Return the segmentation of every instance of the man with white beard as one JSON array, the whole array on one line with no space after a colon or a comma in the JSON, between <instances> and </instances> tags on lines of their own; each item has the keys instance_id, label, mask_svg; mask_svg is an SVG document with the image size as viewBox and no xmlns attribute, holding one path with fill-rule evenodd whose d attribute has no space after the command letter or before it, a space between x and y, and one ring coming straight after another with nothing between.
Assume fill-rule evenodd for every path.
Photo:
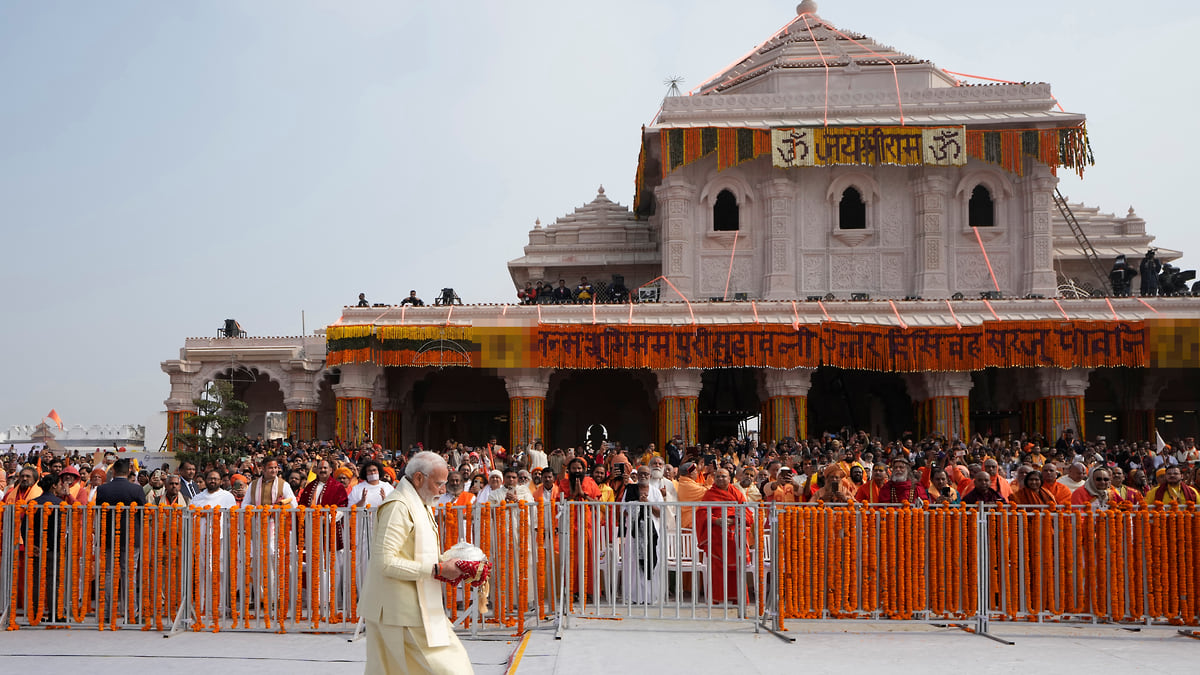
<instances>
[{"instance_id":1,"label":"man with white beard","mask_svg":"<svg viewBox=\"0 0 1200 675\"><path fill-rule=\"evenodd\" d=\"M678 496L675 484L666 475L666 462L663 457L656 455L650 460L650 476L649 481L650 489L660 495L663 502L678 502ZM674 507L667 507L664 518L666 523L674 523Z\"/></svg>"},{"instance_id":2,"label":"man with white beard","mask_svg":"<svg viewBox=\"0 0 1200 675\"><path fill-rule=\"evenodd\" d=\"M449 472L445 460L434 452L419 452L405 466L405 476L379 508L368 574L361 595L359 614L366 620L366 673L473 673L470 659L453 630L443 608L444 587L437 579L453 580L462 575L454 560L439 562L440 549L434 517L430 509L444 492Z\"/></svg>"},{"instance_id":3,"label":"man with white beard","mask_svg":"<svg viewBox=\"0 0 1200 675\"><path fill-rule=\"evenodd\" d=\"M665 501L673 502L678 500L677 492L674 483L665 477L665 460L660 456L656 456L650 460L650 483L651 489L659 492Z\"/></svg>"}]
</instances>

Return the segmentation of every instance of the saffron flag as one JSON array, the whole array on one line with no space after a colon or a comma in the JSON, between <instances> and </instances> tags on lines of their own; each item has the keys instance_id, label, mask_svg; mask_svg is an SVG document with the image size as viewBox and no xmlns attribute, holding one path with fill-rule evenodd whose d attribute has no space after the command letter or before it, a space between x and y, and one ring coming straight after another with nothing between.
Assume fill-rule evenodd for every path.
<instances>
[{"instance_id":1,"label":"saffron flag","mask_svg":"<svg viewBox=\"0 0 1200 675\"><path fill-rule=\"evenodd\" d=\"M48 413L47 417L56 423L56 424L61 431L64 428L63 423L60 417L56 411L53 409Z\"/></svg>"}]
</instances>

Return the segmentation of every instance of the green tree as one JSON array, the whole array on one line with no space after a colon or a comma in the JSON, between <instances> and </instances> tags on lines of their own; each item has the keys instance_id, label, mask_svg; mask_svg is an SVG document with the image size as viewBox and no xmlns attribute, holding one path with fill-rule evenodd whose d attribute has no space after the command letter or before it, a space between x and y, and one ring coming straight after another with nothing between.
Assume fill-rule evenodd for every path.
<instances>
[{"instance_id":1,"label":"green tree","mask_svg":"<svg viewBox=\"0 0 1200 675\"><path fill-rule=\"evenodd\" d=\"M197 413L185 418L185 422L193 429L194 433L176 433L177 440L195 451L204 451L227 446L235 446L246 441L242 430L248 418L247 411L248 405L235 397L232 383L225 380L216 380L208 384L201 397L193 400Z\"/></svg>"}]
</instances>

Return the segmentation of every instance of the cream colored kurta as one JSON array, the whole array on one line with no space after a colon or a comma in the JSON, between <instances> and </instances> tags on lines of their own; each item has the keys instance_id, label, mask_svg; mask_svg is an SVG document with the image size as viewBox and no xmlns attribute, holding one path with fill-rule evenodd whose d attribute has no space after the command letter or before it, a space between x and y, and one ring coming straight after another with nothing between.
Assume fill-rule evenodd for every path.
<instances>
[{"instance_id":1,"label":"cream colored kurta","mask_svg":"<svg viewBox=\"0 0 1200 675\"><path fill-rule=\"evenodd\" d=\"M439 555L439 541L433 516L409 481L405 477L379 507L366 580L360 598L359 613L367 622L367 673L469 673L473 672L468 656L451 627L442 603L443 585L431 576Z\"/></svg>"}]
</instances>

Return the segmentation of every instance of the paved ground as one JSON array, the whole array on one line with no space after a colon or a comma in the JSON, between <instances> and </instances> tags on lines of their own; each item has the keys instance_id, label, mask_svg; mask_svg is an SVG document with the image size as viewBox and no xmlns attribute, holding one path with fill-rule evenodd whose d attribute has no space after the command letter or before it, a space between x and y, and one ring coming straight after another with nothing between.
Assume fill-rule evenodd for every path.
<instances>
[{"instance_id":1,"label":"paved ground","mask_svg":"<svg viewBox=\"0 0 1200 675\"><path fill-rule=\"evenodd\" d=\"M572 675L611 674L614 668L642 673L776 673L794 669L809 673L899 672L968 671L974 674L1026 672L1083 673L1127 672L1146 673L1195 673L1200 659L1200 641L1179 635L1173 630L1159 629L1134 632L1105 627L994 625L993 632L1017 644L1009 646L953 628L835 623L790 624L788 634L797 640L789 644L768 633L753 633L753 628L690 624L683 622L605 621L576 620L557 642L552 632L534 632L520 659L517 672L521 675L567 674Z\"/></svg>"},{"instance_id":2,"label":"paved ground","mask_svg":"<svg viewBox=\"0 0 1200 675\"><path fill-rule=\"evenodd\" d=\"M790 624L788 634L796 638L794 644L740 625L636 620L612 621L576 620L558 641L553 630L531 631L522 651L518 639L464 640L478 675L504 674L511 655L520 651L516 672L525 675L612 673L614 669L653 673L710 673L728 669L740 673L775 673L802 665L804 673L873 672L885 666L897 672L926 672L942 663L951 670L987 674L1050 669L1054 673L1088 672L1193 673L1200 658L1200 642L1165 629L1130 632L1115 628L993 624L993 632L1017 644L1008 646L952 628L913 626L823 623ZM188 633L165 639L160 634L129 630L116 631L24 629L16 632L0 632L0 673L31 672L86 672L90 675L124 674L141 671L180 672L216 671L224 675L275 673L362 673L363 643L349 643L344 635L240 633Z\"/></svg>"},{"instance_id":3,"label":"paved ground","mask_svg":"<svg viewBox=\"0 0 1200 675\"><path fill-rule=\"evenodd\" d=\"M186 633L164 639L161 634L136 630L105 632L90 630L47 630L39 628L0 633L0 673L46 672L51 673L77 672L92 675L125 675L136 672L188 673L203 672L224 675L261 675L286 672L293 675L319 672L323 675L362 673L364 666L364 642L349 643L346 635L245 633ZM519 641L468 641L467 647L477 675L500 675L505 672L509 657Z\"/></svg>"}]
</instances>

